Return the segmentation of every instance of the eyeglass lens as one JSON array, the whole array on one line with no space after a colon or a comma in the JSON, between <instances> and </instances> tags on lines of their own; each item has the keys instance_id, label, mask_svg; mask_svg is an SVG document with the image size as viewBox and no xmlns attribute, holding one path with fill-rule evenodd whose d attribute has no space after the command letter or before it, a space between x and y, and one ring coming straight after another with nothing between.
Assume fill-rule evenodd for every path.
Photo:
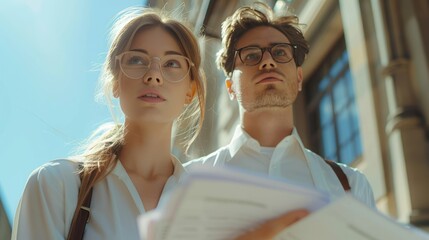
<instances>
[{"instance_id":1,"label":"eyeglass lens","mask_svg":"<svg viewBox=\"0 0 429 240\"><path fill-rule=\"evenodd\" d=\"M252 66L258 64L261 60L265 51L268 50L271 55L271 56L276 62L283 63L289 62L293 57L293 49L291 45L287 44L278 44L268 48L250 47L246 47L239 50L239 56L241 60L244 64Z\"/></svg>"},{"instance_id":2,"label":"eyeglass lens","mask_svg":"<svg viewBox=\"0 0 429 240\"><path fill-rule=\"evenodd\" d=\"M151 63L155 62L153 58L146 54L139 52L134 52L130 51L125 53L121 55L120 62L120 66L124 74L128 77L133 79L137 79L142 78L151 67ZM162 76L165 80L172 82L178 82L184 79L189 72L191 64L187 58L183 56L179 55L166 55L157 62L159 65Z\"/></svg>"}]
</instances>

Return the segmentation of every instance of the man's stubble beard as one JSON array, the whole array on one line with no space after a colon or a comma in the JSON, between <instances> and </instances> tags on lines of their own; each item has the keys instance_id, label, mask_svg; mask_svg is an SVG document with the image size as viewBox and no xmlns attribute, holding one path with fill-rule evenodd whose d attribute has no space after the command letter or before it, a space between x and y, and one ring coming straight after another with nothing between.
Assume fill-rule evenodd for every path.
<instances>
[{"instance_id":1,"label":"man's stubble beard","mask_svg":"<svg viewBox=\"0 0 429 240\"><path fill-rule=\"evenodd\" d=\"M253 102L245 102L242 100L242 96L238 96L238 101L240 101L244 109L248 112L252 112L257 110L268 109L277 109L279 110L284 109L292 105L296 98L298 92L295 86L289 86L285 89L278 89L274 84L268 84L264 90L256 94L255 98ZM295 88L293 89L286 89L288 88Z\"/></svg>"}]
</instances>

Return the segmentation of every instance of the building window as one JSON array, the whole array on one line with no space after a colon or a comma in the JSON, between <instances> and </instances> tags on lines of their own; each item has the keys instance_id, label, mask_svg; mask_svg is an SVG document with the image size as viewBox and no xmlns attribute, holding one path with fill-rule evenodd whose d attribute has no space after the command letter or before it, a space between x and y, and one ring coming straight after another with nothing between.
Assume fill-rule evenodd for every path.
<instances>
[{"instance_id":1,"label":"building window","mask_svg":"<svg viewBox=\"0 0 429 240\"><path fill-rule=\"evenodd\" d=\"M353 83L353 79L350 70L347 50L345 47L344 39L342 39L324 61L321 66L311 78L306 86L306 100L310 124L311 146L315 152L319 153L327 159L329 159L346 164L350 164L355 160L362 155L362 148L357 111L355 100L355 93Z\"/></svg>"}]
</instances>

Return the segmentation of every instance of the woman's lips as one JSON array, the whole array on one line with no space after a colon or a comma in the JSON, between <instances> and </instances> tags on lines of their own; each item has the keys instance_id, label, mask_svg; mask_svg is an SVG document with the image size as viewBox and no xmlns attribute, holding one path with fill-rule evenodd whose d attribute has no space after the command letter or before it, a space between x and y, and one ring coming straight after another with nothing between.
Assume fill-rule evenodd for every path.
<instances>
[{"instance_id":1,"label":"woman's lips","mask_svg":"<svg viewBox=\"0 0 429 240\"><path fill-rule=\"evenodd\" d=\"M165 98L164 98L158 93L154 91L145 91L145 92L141 94L138 98L143 101L153 103L162 102L166 100Z\"/></svg>"}]
</instances>

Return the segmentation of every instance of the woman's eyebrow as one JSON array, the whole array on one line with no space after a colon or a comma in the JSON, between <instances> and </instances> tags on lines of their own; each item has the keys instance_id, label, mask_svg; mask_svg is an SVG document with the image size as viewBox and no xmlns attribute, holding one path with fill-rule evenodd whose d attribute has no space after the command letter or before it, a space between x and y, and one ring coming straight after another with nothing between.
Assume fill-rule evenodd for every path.
<instances>
[{"instance_id":1,"label":"woman's eyebrow","mask_svg":"<svg viewBox=\"0 0 429 240\"><path fill-rule=\"evenodd\" d=\"M165 55L182 55L184 54L176 51L167 51L166 50Z\"/></svg>"},{"instance_id":2,"label":"woman's eyebrow","mask_svg":"<svg viewBox=\"0 0 429 240\"><path fill-rule=\"evenodd\" d=\"M142 49L130 49L130 51L142 52L143 53L148 54L148 52L146 50Z\"/></svg>"},{"instance_id":3,"label":"woman's eyebrow","mask_svg":"<svg viewBox=\"0 0 429 240\"><path fill-rule=\"evenodd\" d=\"M169 51L165 51L164 55L182 55L183 57L183 54L179 52L175 51L171 51L173 50ZM149 54L148 51L147 51L144 49L130 49L130 51L143 52L141 53Z\"/></svg>"}]
</instances>

